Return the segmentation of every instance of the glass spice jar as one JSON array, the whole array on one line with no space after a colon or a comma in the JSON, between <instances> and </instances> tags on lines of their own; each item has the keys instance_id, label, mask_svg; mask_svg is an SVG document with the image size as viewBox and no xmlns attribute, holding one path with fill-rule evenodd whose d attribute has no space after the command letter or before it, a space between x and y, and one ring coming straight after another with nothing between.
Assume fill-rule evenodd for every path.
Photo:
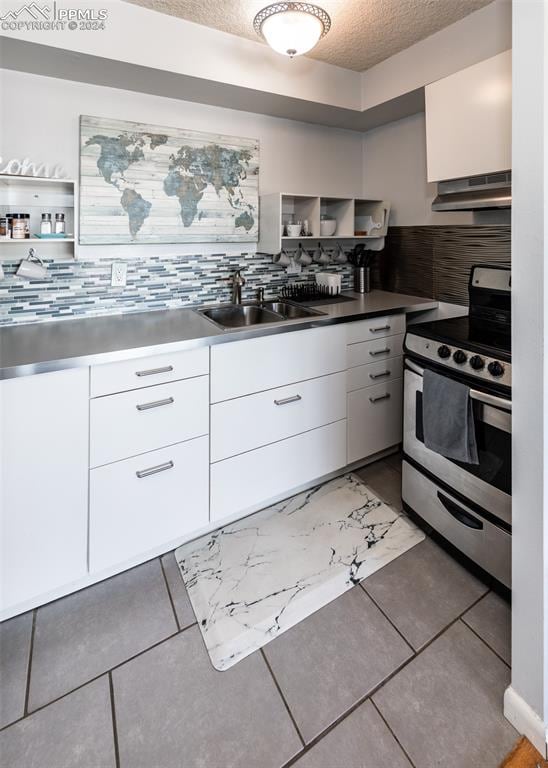
<instances>
[{"instance_id":1,"label":"glass spice jar","mask_svg":"<svg viewBox=\"0 0 548 768\"><path fill-rule=\"evenodd\" d=\"M52 220L51 213L42 213L40 227L40 234L47 235L52 233Z\"/></svg>"},{"instance_id":2,"label":"glass spice jar","mask_svg":"<svg viewBox=\"0 0 548 768\"><path fill-rule=\"evenodd\" d=\"M11 223L11 235L13 239L26 239L26 232L25 215L20 213L10 213Z\"/></svg>"},{"instance_id":3,"label":"glass spice jar","mask_svg":"<svg viewBox=\"0 0 548 768\"><path fill-rule=\"evenodd\" d=\"M55 234L65 234L65 217L64 213L55 213Z\"/></svg>"}]
</instances>

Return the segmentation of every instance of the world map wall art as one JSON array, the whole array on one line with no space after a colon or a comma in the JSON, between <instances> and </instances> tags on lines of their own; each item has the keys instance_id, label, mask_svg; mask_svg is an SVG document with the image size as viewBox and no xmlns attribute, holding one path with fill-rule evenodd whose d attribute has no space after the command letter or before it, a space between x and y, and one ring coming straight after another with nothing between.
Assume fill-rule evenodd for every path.
<instances>
[{"instance_id":1,"label":"world map wall art","mask_svg":"<svg viewBox=\"0 0 548 768\"><path fill-rule=\"evenodd\" d=\"M258 240L258 210L259 144L257 140L177 129L103 118L80 116L80 243L85 244L241 242Z\"/></svg>"}]
</instances>

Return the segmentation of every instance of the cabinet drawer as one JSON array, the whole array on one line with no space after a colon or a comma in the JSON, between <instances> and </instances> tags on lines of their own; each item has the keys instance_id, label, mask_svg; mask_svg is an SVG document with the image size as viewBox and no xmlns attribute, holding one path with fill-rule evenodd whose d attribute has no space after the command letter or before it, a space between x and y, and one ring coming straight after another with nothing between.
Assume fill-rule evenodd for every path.
<instances>
[{"instance_id":1,"label":"cabinet drawer","mask_svg":"<svg viewBox=\"0 0 548 768\"><path fill-rule=\"evenodd\" d=\"M323 377L213 405L211 411L211 461L215 462L324 425L346 417L346 373L342 372Z\"/></svg>"},{"instance_id":2,"label":"cabinet drawer","mask_svg":"<svg viewBox=\"0 0 548 768\"><path fill-rule=\"evenodd\" d=\"M211 465L211 521L219 520L235 514L249 512L265 506L276 496L285 495L289 496L297 487L345 466L346 462L346 419Z\"/></svg>"},{"instance_id":3,"label":"cabinet drawer","mask_svg":"<svg viewBox=\"0 0 548 768\"><path fill-rule=\"evenodd\" d=\"M348 464L356 461L398 444L402 439L402 378L397 380L350 392L347 396L348 444Z\"/></svg>"},{"instance_id":4,"label":"cabinet drawer","mask_svg":"<svg viewBox=\"0 0 548 768\"><path fill-rule=\"evenodd\" d=\"M203 437L90 471L90 570L95 572L129 560L186 535L208 524L208 437Z\"/></svg>"},{"instance_id":5,"label":"cabinet drawer","mask_svg":"<svg viewBox=\"0 0 548 768\"><path fill-rule=\"evenodd\" d=\"M396 314L386 316L370 318L364 320L348 323L347 328L347 343L351 344L368 341L372 339L404 333L405 333L405 314Z\"/></svg>"},{"instance_id":6,"label":"cabinet drawer","mask_svg":"<svg viewBox=\"0 0 548 768\"><path fill-rule=\"evenodd\" d=\"M392 358L384 359L375 362L348 369L347 380L347 390L348 392L401 378L403 374L403 358L401 356Z\"/></svg>"},{"instance_id":7,"label":"cabinet drawer","mask_svg":"<svg viewBox=\"0 0 548 768\"><path fill-rule=\"evenodd\" d=\"M310 329L217 345L211 348L211 400L217 402L238 397L345 370L346 333L344 324L322 328Z\"/></svg>"},{"instance_id":8,"label":"cabinet drawer","mask_svg":"<svg viewBox=\"0 0 548 768\"><path fill-rule=\"evenodd\" d=\"M402 350L404 335L403 333L389 337L376 339L370 341L352 344L347 347L347 363L350 368L402 355Z\"/></svg>"},{"instance_id":9,"label":"cabinet drawer","mask_svg":"<svg viewBox=\"0 0 548 768\"><path fill-rule=\"evenodd\" d=\"M163 383L207 374L209 370L209 349L207 347L181 352L168 353L109 364L91 366L91 397L95 397Z\"/></svg>"},{"instance_id":10,"label":"cabinet drawer","mask_svg":"<svg viewBox=\"0 0 548 768\"><path fill-rule=\"evenodd\" d=\"M184 380L91 400L90 405L90 466L94 467L123 459L206 434L209 430L209 400L208 375L187 380Z\"/></svg>"}]
</instances>

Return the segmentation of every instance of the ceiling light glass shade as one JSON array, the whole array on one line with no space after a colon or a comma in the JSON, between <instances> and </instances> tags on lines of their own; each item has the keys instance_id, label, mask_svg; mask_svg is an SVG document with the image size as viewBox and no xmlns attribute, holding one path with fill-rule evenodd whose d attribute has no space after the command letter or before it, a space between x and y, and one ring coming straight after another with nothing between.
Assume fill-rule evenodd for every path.
<instances>
[{"instance_id":1,"label":"ceiling light glass shade","mask_svg":"<svg viewBox=\"0 0 548 768\"><path fill-rule=\"evenodd\" d=\"M280 2L267 7L258 13L254 20L254 28L275 51L291 57L304 54L312 49L329 30L331 22L327 13L317 6L308 3L294 2Z\"/></svg>"}]
</instances>

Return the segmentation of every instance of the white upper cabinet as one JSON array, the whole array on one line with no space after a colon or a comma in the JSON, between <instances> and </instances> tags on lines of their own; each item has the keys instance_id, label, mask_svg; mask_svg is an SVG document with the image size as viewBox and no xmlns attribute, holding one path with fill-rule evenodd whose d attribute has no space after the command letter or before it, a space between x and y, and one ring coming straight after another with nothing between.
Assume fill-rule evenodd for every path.
<instances>
[{"instance_id":1,"label":"white upper cabinet","mask_svg":"<svg viewBox=\"0 0 548 768\"><path fill-rule=\"evenodd\" d=\"M426 112L427 176L429 182L439 181L511 170L511 51L506 51L429 85L425 89Z\"/></svg>"}]
</instances>

